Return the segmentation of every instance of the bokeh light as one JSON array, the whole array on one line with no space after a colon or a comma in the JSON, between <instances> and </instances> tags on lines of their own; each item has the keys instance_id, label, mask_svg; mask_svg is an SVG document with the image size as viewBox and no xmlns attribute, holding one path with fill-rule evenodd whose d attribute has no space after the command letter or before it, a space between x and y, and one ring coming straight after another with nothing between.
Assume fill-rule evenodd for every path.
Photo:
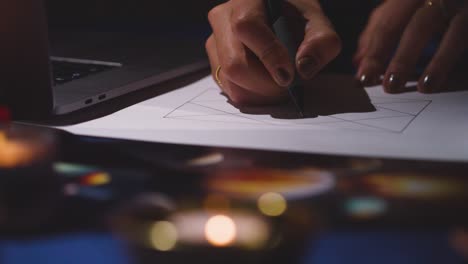
<instances>
[{"instance_id":1,"label":"bokeh light","mask_svg":"<svg viewBox=\"0 0 468 264\"><path fill-rule=\"evenodd\" d=\"M152 246L156 249L160 251L169 251L174 249L177 243L178 236L176 227L171 222L165 221L160 221L153 224L151 228L150 234L150 238Z\"/></svg>"},{"instance_id":2,"label":"bokeh light","mask_svg":"<svg viewBox=\"0 0 468 264\"><path fill-rule=\"evenodd\" d=\"M35 152L33 146L28 146L26 143L9 139L5 133L6 132L0 131L0 167L7 168L11 168L17 166L23 165L34 160L34 156Z\"/></svg>"},{"instance_id":3,"label":"bokeh light","mask_svg":"<svg viewBox=\"0 0 468 264\"><path fill-rule=\"evenodd\" d=\"M266 193L261 196L260 197L257 204L260 211L264 214L268 216L275 217L284 214L287 209L287 204L286 200L281 194L277 193L273 193L269 192L271 193Z\"/></svg>"},{"instance_id":4,"label":"bokeh light","mask_svg":"<svg viewBox=\"0 0 468 264\"><path fill-rule=\"evenodd\" d=\"M215 213L215 210L209 211L205 209L193 210L177 212L169 220L176 226L178 234L178 245L203 246L209 245L219 247L238 247L246 249L254 250L262 248L268 244L271 237L271 230L270 222L264 217L257 212L231 209Z\"/></svg>"},{"instance_id":5,"label":"bokeh light","mask_svg":"<svg viewBox=\"0 0 468 264\"><path fill-rule=\"evenodd\" d=\"M210 194L204 199L203 204L204 208L209 211L212 210L220 211L221 210L225 211L229 209L230 207L230 200L224 196L215 194Z\"/></svg>"},{"instance_id":6,"label":"bokeh light","mask_svg":"<svg viewBox=\"0 0 468 264\"><path fill-rule=\"evenodd\" d=\"M187 163L190 166L206 166L215 165L220 163L224 161L224 155L220 153L212 153L207 155L189 160Z\"/></svg>"},{"instance_id":7,"label":"bokeh light","mask_svg":"<svg viewBox=\"0 0 468 264\"><path fill-rule=\"evenodd\" d=\"M80 190L80 186L78 184L70 183L68 184L66 184L63 189L64 194L68 196L75 196L79 194Z\"/></svg>"},{"instance_id":8,"label":"bokeh light","mask_svg":"<svg viewBox=\"0 0 468 264\"><path fill-rule=\"evenodd\" d=\"M271 235L269 226L267 222L262 218L257 215L240 213L233 216L233 219L236 224L237 229L237 233L236 244L245 248L255 250L264 247L267 243Z\"/></svg>"},{"instance_id":9,"label":"bokeh light","mask_svg":"<svg viewBox=\"0 0 468 264\"><path fill-rule=\"evenodd\" d=\"M366 183L373 187L376 192L381 195L402 198L407 198L426 199L435 198L465 196L465 185L461 184L457 181L443 176L446 175L425 175L414 173L390 173L388 174L376 174L368 176L365 180Z\"/></svg>"},{"instance_id":10,"label":"bokeh light","mask_svg":"<svg viewBox=\"0 0 468 264\"><path fill-rule=\"evenodd\" d=\"M318 168L307 168L290 170L274 169L262 169L258 169L220 170L207 179L205 184L206 188L212 192L225 195L230 198L245 199L256 201L262 194L269 192L281 193L282 196L290 200L292 199L296 200L318 195L332 189L335 184L335 180L333 174L326 170Z\"/></svg>"},{"instance_id":11,"label":"bokeh light","mask_svg":"<svg viewBox=\"0 0 468 264\"><path fill-rule=\"evenodd\" d=\"M84 185L93 186L97 186L109 184L111 181L111 177L108 173L102 172L95 172L97 173L93 173L82 178L81 183Z\"/></svg>"},{"instance_id":12,"label":"bokeh light","mask_svg":"<svg viewBox=\"0 0 468 264\"><path fill-rule=\"evenodd\" d=\"M352 217L360 219L367 219L377 217L382 215L386 212L387 208L387 204L384 200L374 197L358 197L350 199L346 202L345 206L346 210Z\"/></svg>"},{"instance_id":13,"label":"bokeh light","mask_svg":"<svg viewBox=\"0 0 468 264\"><path fill-rule=\"evenodd\" d=\"M59 173L61 174L72 175L77 175L75 174L83 175L92 171L97 170L94 168L82 165L67 163L58 162L53 164L54 170Z\"/></svg>"},{"instance_id":14,"label":"bokeh light","mask_svg":"<svg viewBox=\"0 0 468 264\"><path fill-rule=\"evenodd\" d=\"M210 218L207 222L205 226L205 236L208 242L214 246L221 247L228 246L233 243L236 238L237 231L236 226L234 222L230 217L223 215L217 215Z\"/></svg>"}]
</instances>

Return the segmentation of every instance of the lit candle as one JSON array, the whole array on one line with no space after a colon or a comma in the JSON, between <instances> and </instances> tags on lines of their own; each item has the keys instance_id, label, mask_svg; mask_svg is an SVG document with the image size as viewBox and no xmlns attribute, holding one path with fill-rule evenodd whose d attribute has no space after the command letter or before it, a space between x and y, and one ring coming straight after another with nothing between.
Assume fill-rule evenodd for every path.
<instances>
[{"instance_id":1,"label":"lit candle","mask_svg":"<svg viewBox=\"0 0 468 264\"><path fill-rule=\"evenodd\" d=\"M56 145L55 137L49 130L35 129L31 129L20 126L13 125L0 127L0 232L21 232L25 230L39 229L44 223L48 222L54 211L61 199L61 190L59 181L52 169L52 164L55 154ZM2 215L1 212L7 212Z\"/></svg>"},{"instance_id":2,"label":"lit candle","mask_svg":"<svg viewBox=\"0 0 468 264\"><path fill-rule=\"evenodd\" d=\"M25 129L15 130L0 129L0 168L11 168L27 166L41 161L48 160L52 157L55 151L53 142L50 136L46 136L46 133L40 130L29 130Z\"/></svg>"}]
</instances>

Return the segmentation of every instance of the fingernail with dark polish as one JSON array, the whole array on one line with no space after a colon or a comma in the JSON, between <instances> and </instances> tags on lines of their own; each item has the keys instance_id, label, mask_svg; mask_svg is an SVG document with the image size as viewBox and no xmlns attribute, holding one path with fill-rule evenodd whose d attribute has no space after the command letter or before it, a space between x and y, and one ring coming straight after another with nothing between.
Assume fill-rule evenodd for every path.
<instances>
[{"instance_id":1,"label":"fingernail with dark polish","mask_svg":"<svg viewBox=\"0 0 468 264\"><path fill-rule=\"evenodd\" d=\"M359 78L359 80L363 86L368 86L370 85L370 81L368 77L368 75L364 74L362 74Z\"/></svg>"},{"instance_id":2,"label":"fingernail with dark polish","mask_svg":"<svg viewBox=\"0 0 468 264\"><path fill-rule=\"evenodd\" d=\"M423 79L422 84L423 92L432 92L433 90L433 86L432 88L433 81L431 77L432 76L426 75Z\"/></svg>"},{"instance_id":3,"label":"fingernail with dark polish","mask_svg":"<svg viewBox=\"0 0 468 264\"><path fill-rule=\"evenodd\" d=\"M387 83L387 87L388 92L398 92L402 90L403 88L404 83L403 83L401 78L396 74L391 74L388 79Z\"/></svg>"},{"instance_id":4,"label":"fingernail with dark polish","mask_svg":"<svg viewBox=\"0 0 468 264\"><path fill-rule=\"evenodd\" d=\"M304 57L300 59L299 59L297 65L298 63L298 68L302 75L307 78L312 78L313 76L317 71L318 65L316 61L311 57Z\"/></svg>"},{"instance_id":5,"label":"fingernail with dark polish","mask_svg":"<svg viewBox=\"0 0 468 264\"><path fill-rule=\"evenodd\" d=\"M375 76L366 74L363 74L359 76L359 80L364 87L370 86L377 85L379 82Z\"/></svg>"},{"instance_id":6,"label":"fingernail with dark polish","mask_svg":"<svg viewBox=\"0 0 468 264\"><path fill-rule=\"evenodd\" d=\"M292 77L291 76L288 71L282 68L279 68L277 71L276 77L279 85L286 86L290 81Z\"/></svg>"}]
</instances>

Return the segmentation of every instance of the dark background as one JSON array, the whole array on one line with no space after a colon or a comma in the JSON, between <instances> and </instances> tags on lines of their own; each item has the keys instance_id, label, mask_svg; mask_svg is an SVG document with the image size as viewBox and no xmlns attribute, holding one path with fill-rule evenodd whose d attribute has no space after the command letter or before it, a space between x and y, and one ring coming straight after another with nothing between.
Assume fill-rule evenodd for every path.
<instances>
[{"instance_id":1,"label":"dark background","mask_svg":"<svg viewBox=\"0 0 468 264\"><path fill-rule=\"evenodd\" d=\"M96 30L112 30L153 31L164 30L207 36L211 33L207 19L207 14L210 9L224 1L217 0L173 1L161 0L163 1L145 0L132 1L124 0L87 0L77 1L47 0L50 25L54 28L73 28L91 27ZM346 73L352 73L354 69L351 64L351 59L357 44L357 37L365 25L369 13L376 4L375 0L348 1L338 0L321 1L323 8L332 21L344 44L342 53L332 64L327 67L327 71Z\"/></svg>"}]
</instances>

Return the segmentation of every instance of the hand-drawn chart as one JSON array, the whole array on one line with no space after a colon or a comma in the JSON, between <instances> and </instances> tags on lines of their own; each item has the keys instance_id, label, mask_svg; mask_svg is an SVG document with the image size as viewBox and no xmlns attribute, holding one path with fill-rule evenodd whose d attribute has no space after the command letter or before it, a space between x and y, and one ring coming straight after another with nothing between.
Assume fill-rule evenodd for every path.
<instances>
[{"instance_id":1,"label":"hand-drawn chart","mask_svg":"<svg viewBox=\"0 0 468 264\"><path fill-rule=\"evenodd\" d=\"M419 115L431 104L431 100L407 99L388 97L370 97L372 103L377 110L373 112L359 113L346 113L327 116L319 116L315 118L293 119L280 119L274 118L269 115L262 115L246 114L227 102L227 98L220 94L219 88L209 88L191 100L185 103L165 116L164 118L172 119L198 121L236 123L242 124L259 125L285 126L303 128L322 127L333 129L348 129L380 132L401 133L407 129L415 119Z\"/></svg>"}]
</instances>

